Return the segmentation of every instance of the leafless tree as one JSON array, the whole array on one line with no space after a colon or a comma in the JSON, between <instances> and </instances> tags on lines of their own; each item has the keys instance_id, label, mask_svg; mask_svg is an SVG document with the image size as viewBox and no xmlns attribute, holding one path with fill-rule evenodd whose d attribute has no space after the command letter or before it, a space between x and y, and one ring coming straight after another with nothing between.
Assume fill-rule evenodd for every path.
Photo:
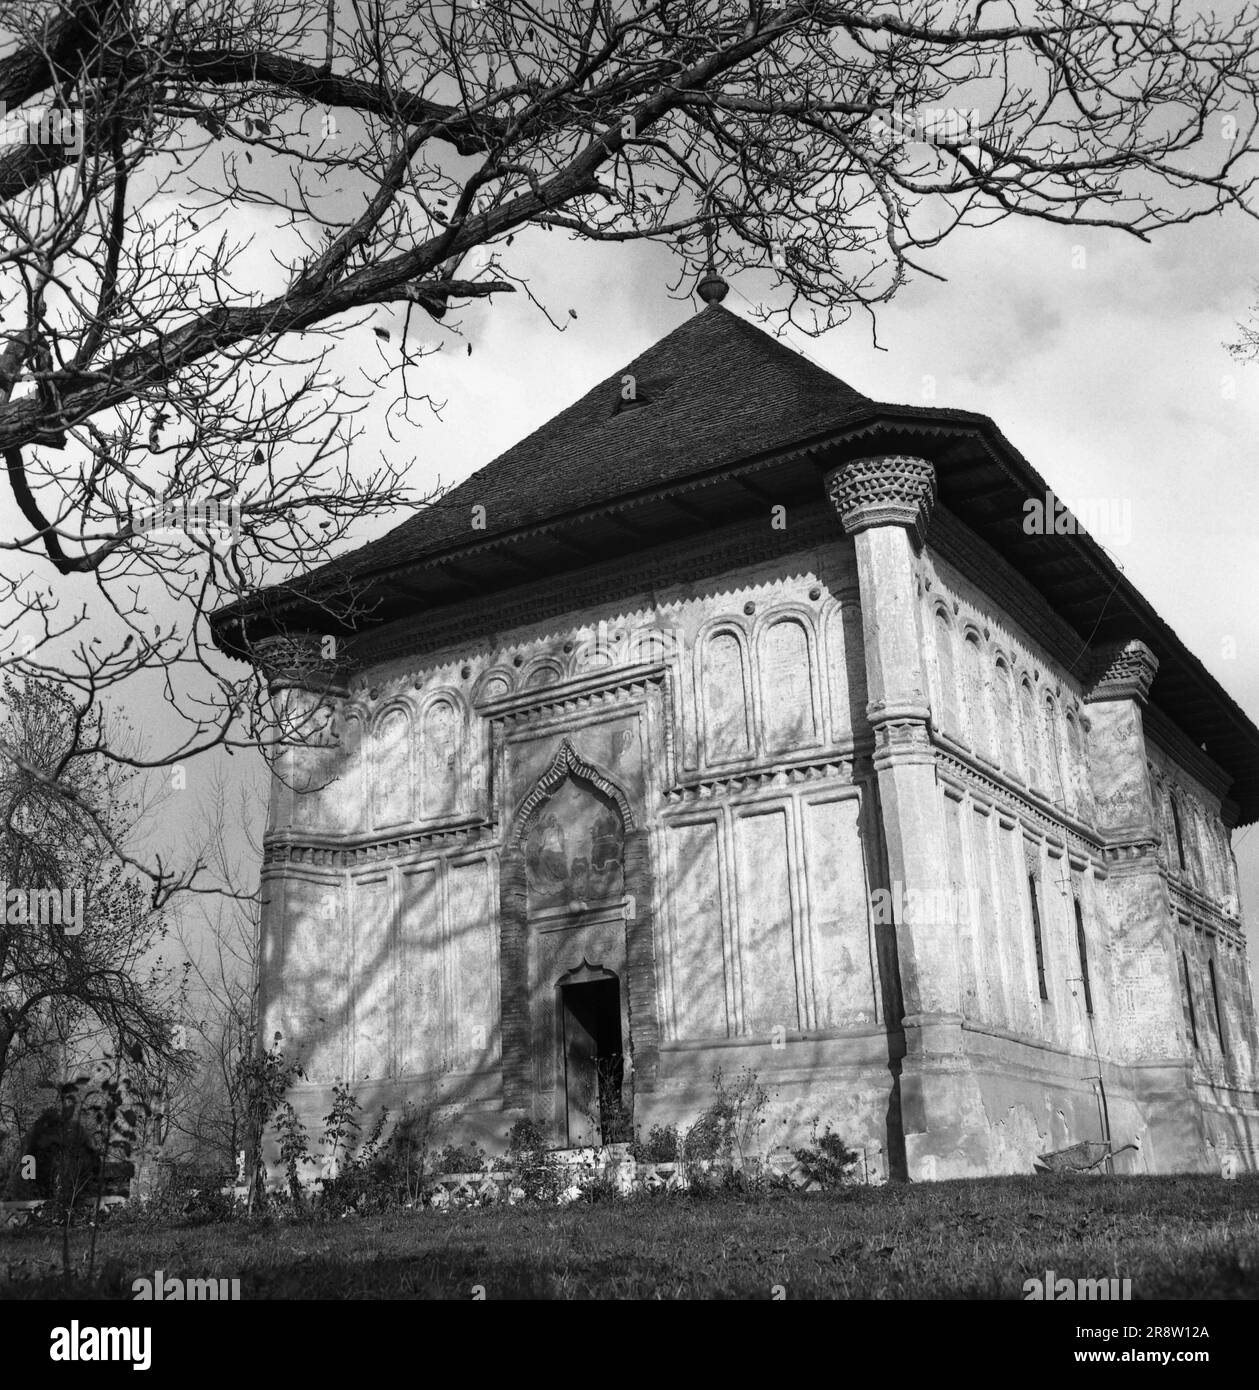
<instances>
[{"instance_id":1,"label":"leafless tree","mask_svg":"<svg viewBox=\"0 0 1259 1390\"><path fill-rule=\"evenodd\" d=\"M521 288L545 238L664 243L675 254L679 289L689 288L711 255L717 271L745 273L773 319L820 331L857 307L873 312L915 273L932 274L932 250L956 229L1019 217L1135 235L1248 206L1256 144L1256 12L1247 5L1226 19L1162 0L439 0L0 0L0 95L24 139L0 146L0 446L19 523L7 538L0 657L25 674L59 670L84 708L139 672L156 672L188 732L148 758L172 762L223 741L259 737L254 687L210 648L206 611L330 556L354 525L403 501L404 459L367 459L354 447L366 403L385 392L391 428L428 406L423 323L457 334L460 304ZM212 527L178 545L153 539L154 509L228 508L218 544Z\"/></svg>"},{"instance_id":2,"label":"leafless tree","mask_svg":"<svg viewBox=\"0 0 1259 1390\"><path fill-rule=\"evenodd\" d=\"M258 820L248 792L239 788L232 798L222 778L211 789L206 823L197 834L210 849L210 867L228 892L185 903L177 935L191 966L188 993L186 1036L190 1065L164 1093L165 1138L172 1156L178 1151L197 1169L231 1173L247 1143L247 1064L257 1052L257 961L259 905L256 889L261 847L251 832ZM243 850L227 833L228 821L245 828Z\"/></svg>"},{"instance_id":3,"label":"leafless tree","mask_svg":"<svg viewBox=\"0 0 1259 1390\"><path fill-rule=\"evenodd\" d=\"M1237 324L1240 336L1225 345L1235 360L1243 364L1259 362L1259 283L1253 289L1254 298L1247 318Z\"/></svg>"},{"instance_id":4,"label":"leafless tree","mask_svg":"<svg viewBox=\"0 0 1259 1390\"><path fill-rule=\"evenodd\" d=\"M0 753L0 878L4 909L0 914L0 1093L10 1068L44 1065L51 1086L65 1079L55 1074L68 1049L113 1051L138 1066L146 1060L175 1059L171 1032L179 983L154 953L166 929L161 911L153 908L147 882L118 862L97 825L108 825L111 839L124 843L138 809L130 771L107 759L73 760L69 755L78 738L99 736L100 715L82 724L70 699L52 687L29 681L22 689L7 677L2 692L6 705L0 717L0 747L20 750L20 763ZM45 770L40 778L27 774L26 767Z\"/></svg>"}]
</instances>

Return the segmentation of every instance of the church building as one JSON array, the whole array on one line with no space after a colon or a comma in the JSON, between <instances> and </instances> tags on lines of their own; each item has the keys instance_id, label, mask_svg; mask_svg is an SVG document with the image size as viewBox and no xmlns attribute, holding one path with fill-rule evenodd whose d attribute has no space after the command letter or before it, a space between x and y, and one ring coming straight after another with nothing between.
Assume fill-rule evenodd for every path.
<instances>
[{"instance_id":1,"label":"church building","mask_svg":"<svg viewBox=\"0 0 1259 1390\"><path fill-rule=\"evenodd\" d=\"M1259 1049L1231 834L1259 818L1259 731L1088 534L1047 500L1048 485L984 414L873 401L725 308L723 281L709 276L703 310L451 492L365 547L215 615L219 646L265 672L281 733L264 848L260 984L263 1028L306 1073L291 1099L314 1132L341 1077L367 1107L436 1104L451 1134L500 1150L512 1122L532 1117L560 1149L695 1120L712 1098L712 1076L751 1069L770 1094L766 1144L802 1144L817 1119L893 1180L1030 1172L1038 1156L1085 1142L1113 1146L1117 1172L1240 1171L1259 1167Z\"/></svg>"}]
</instances>

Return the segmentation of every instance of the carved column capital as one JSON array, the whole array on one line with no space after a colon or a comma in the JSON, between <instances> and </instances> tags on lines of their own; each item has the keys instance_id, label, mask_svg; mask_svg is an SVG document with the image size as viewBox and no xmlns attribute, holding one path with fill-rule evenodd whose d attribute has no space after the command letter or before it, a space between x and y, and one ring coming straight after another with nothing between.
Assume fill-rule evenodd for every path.
<instances>
[{"instance_id":1,"label":"carved column capital","mask_svg":"<svg viewBox=\"0 0 1259 1390\"><path fill-rule=\"evenodd\" d=\"M256 640L250 654L267 680L269 692L273 697L287 690L299 690L322 696L340 697L346 693L346 664L341 658L338 639L332 636L306 632L279 633Z\"/></svg>"},{"instance_id":2,"label":"carved column capital","mask_svg":"<svg viewBox=\"0 0 1259 1390\"><path fill-rule=\"evenodd\" d=\"M340 702L347 694L346 663L341 659L338 639L330 635L302 632L289 632L256 639L250 654L266 681L270 715L279 744L294 749L328 747L336 743L335 722Z\"/></svg>"},{"instance_id":3,"label":"carved column capital","mask_svg":"<svg viewBox=\"0 0 1259 1390\"><path fill-rule=\"evenodd\" d=\"M853 460L830 472L826 478L827 492L846 532L851 534L874 527L893 525L907 527L920 545L924 539L937 496L935 467L928 459L901 455L881 455Z\"/></svg>"},{"instance_id":4,"label":"carved column capital","mask_svg":"<svg viewBox=\"0 0 1259 1390\"><path fill-rule=\"evenodd\" d=\"M1140 640L1132 639L1103 645L1093 652L1091 688L1084 698L1090 703L1121 700L1134 700L1144 706L1148 701L1149 691L1159 666L1158 659L1150 648Z\"/></svg>"}]
</instances>

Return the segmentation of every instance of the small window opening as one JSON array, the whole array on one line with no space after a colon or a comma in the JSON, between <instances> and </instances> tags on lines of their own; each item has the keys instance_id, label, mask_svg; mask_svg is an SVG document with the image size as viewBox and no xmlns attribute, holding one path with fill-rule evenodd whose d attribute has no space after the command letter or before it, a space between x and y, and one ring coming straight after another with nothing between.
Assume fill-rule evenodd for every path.
<instances>
[{"instance_id":1,"label":"small window opening","mask_svg":"<svg viewBox=\"0 0 1259 1390\"><path fill-rule=\"evenodd\" d=\"M1222 1055L1227 1055L1227 1047L1217 982L1214 960L1210 959L1208 964L1217 1034Z\"/></svg>"},{"instance_id":2,"label":"small window opening","mask_svg":"<svg viewBox=\"0 0 1259 1390\"><path fill-rule=\"evenodd\" d=\"M1175 796L1170 799L1176 843L1178 866L1182 873L1186 868L1186 862L1182 824Z\"/></svg>"},{"instance_id":3,"label":"small window opening","mask_svg":"<svg viewBox=\"0 0 1259 1390\"><path fill-rule=\"evenodd\" d=\"M1039 992L1041 1000L1048 1000L1048 996L1044 964L1042 933L1035 876L1029 873L1028 878L1029 897L1031 908Z\"/></svg>"},{"instance_id":4,"label":"small window opening","mask_svg":"<svg viewBox=\"0 0 1259 1390\"><path fill-rule=\"evenodd\" d=\"M1192 1041L1195 1050L1199 1049L1199 1038L1196 1019L1196 1013L1193 996L1192 983L1186 954L1182 951L1182 969L1186 1006Z\"/></svg>"},{"instance_id":5,"label":"small window opening","mask_svg":"<svg viewBox=\"0 0 1259 1390\"><path fill-rule=\"evenodd\" d=\"M1087 951L1081 900L1076 896L1074 905L1077 944L1084 995L1086 1014L1092 1016L1094 1011L1093 1006Z\"/></svg>"}]
</instances>

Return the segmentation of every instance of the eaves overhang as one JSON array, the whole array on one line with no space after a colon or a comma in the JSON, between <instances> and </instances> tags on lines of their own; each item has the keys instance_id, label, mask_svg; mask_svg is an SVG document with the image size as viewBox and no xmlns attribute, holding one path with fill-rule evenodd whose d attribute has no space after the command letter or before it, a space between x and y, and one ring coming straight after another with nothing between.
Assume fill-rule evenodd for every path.
<instances>
[{"instance_id":1,"label":"eaves overhang","mask_svg":"<svg viewBox=\"0 0 1259 1390\"><path fill-rule=\"evenodd\" d=\"M342 571L336 562L223 608L211 620L215 641L225 653L248 661L255 642L276 632L304 630L350 635L447 606L637 553L648 547L683 540L763 513L771 505L815 504L821 496L821 475L849 459L875 453L911 452L935 463L940 501L1035 589L1081 639L1079 677L1087 679L1087 654L1101 645L1138 638L1155 651L1160 663L1150 698L1172 722L1230 776L1239 825L1259 820L1259 730L1134 586L1102 545L1085 531L1039 534L1025 526L1027 501L1045 498L1050 486L987 416L967 411L872 402L854 411L843 427L605 501L370 570Z\"/></svg>"}]
</instances>

